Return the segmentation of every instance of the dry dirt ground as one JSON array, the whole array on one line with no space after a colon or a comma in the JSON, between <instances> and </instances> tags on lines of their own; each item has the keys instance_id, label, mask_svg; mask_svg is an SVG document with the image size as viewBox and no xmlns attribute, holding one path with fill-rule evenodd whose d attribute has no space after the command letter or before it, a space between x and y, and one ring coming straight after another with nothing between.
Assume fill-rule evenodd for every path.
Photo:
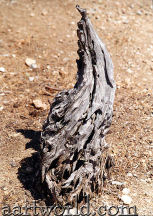
<instances>
[{"instance_id":1,"label":"dry dirt ground","mask_svg":"<svg viewBox=\"0 0 153 216\"><path fill-rule=\"evenodd\" d=\"M112 125L109 133L106 138L110 145L110 151L115 161L115 166L102 195L92 200L92 204L93 208L103 205L123 205L121 198L123 188L131 189L129 195L132 199L130 206L136 206L139 215L153 216L153 202L152 159L153 153L152 136L151 132L152 128L152 111L151 113L153 73L153 10L151 6L151 0L78 0L0 0L0 67L5 67L5 72L0 72L0 181L0 203L1 207L7 204L11 206L17 204L21 205L26 201L39 200L41 206L46 201L41 192L39 169L39 138L43 122L46 118L49 110L49 103L60 90L65 89L72 88L75 82L76 71L77 45L76 24L80 20L80 16L75 7L76 4L88 9L88 13L95 28L107 47L112 57L115 69L114 70L115 78L117 86L114 108L114 115ZM38 68L32 69L24 64L27 57L35 59L37 64ZM35 108L32 100L39 99L48 106L43 110ZM112 183L113 180L118 181L125 184L120 186Z\"/></svg>"}]
</instances>

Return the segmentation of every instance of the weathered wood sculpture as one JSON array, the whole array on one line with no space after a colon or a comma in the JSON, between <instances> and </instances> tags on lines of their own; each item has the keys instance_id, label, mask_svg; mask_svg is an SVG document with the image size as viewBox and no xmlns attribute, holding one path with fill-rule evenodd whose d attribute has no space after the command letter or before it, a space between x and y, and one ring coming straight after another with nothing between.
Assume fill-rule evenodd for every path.
<instances>
[{"instance_id":1,"label":"weathered wood sculpture","mask_svg":"<svg viewBox=\"0 0 153 216\"><path fill-rule=\"evenodd\" d=\"M115 90L115 83L113 77L113 65L109 54L105 46L99 38L94 29L87 15L86 10L82 9L78 5L76 6L82 17L78 24L78 28L77 33L79 38L78 43L79 48L78 50L79 60L77 60L78 69L77 76L77 81L73 89L63 91L56 96L52 104L48 117L43 126L43 131L41 135L42 161L42 181L46 183L49 193L55 201L63 202L65 200L72 200L75 195L78 195L80 199L84 193L89 194L98 193L102 191L104 179L106 178L106 170L111 166L108 154L108 145L105 141L105 136L111 124L113 105Z\"/></svg>"}]
</instances>

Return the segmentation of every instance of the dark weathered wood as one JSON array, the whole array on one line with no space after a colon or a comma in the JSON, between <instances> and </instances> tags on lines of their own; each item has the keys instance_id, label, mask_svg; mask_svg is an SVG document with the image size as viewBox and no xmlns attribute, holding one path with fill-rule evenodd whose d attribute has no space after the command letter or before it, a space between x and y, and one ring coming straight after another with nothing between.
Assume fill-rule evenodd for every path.
<instances>
[{"instance_id":1,"label":"dark weathered wood","mask_svg":"<svg viewBox=\"0 0 153 216\"><path fill-rule=\"evenodd\" d=\"M90 194L102 192L103 182L106 177L106 170L111 166L109 158L107 155L108 149L108 145L105 141L105 136L111 124L113 105L115 90L115 83L113 77L113 65L109 54L105 46L99 38L94 29L89 19L85 10L77 6L77 8L82 17L78 24L78 28L77 33L79 38L78 43L79 48L78 50L79 60L77 60L78 69L77 76L77 81L73 89L62 91L56 96L51 106L49 114L43 126L43 131L41 135L42 161L42 181L46 183L49 193L55 201L72 200L75 195L81 196L85 193Z\"/></svg>"}]
</instances>

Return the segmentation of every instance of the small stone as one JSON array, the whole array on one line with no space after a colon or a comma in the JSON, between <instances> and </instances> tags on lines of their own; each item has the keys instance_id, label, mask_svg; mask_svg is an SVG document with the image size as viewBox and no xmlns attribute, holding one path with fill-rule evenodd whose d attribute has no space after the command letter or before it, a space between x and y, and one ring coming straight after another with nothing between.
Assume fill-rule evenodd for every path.
<instances>
[{"instance_id":1,"label":"small stone","mask_svg":"<svg viewBox=\"0 0 153 216\"><path fill-rule=\"evenodd\" d=\"M145 181L148 183L152 183L152 179L150 178L149 178Z\"/></svg>"},{"instance_id":2,"label":"small stone","mask_svg":"<svg viewBox=\"0 0 153 216\"><path fill-rule=\"evenodd\" d=\"M43 110L47 109L47 105L44 103L39 99L37 99L33 100L33 102L34 106L38 109L45 109Z\"/></svg>"},{"instance_id":3,"label":"small stone","mask_svg":"<svg viewBox=\"0 0 153 216\"><path fill-rule=\"evenodd\" d=\"M7 187L3 186L0 188L4 191L7 191L9 189Z\"/></svg>"},{"instance_id":4,"label":"small stone","mask_svg":"<svg viewBox=\"0 0 153 216\"><path fill-rule=\"evenodd\" d=\"M142 13L139 9L139 11L137 11L137 15L142 15Z\"/></svg>"},{"instance_id":5,"label":"small stone","mask_svg":"<svg viewBox=\"0 0 153 216\"><path fill-rule=\"evenodd\" d=\"M63 50L58 51L61 53L59 54L63 54L64 53Z\"/></svg>"},{"instance_id":6,"label":"small stone","mask_svg":"<svg viewBox=\"0 0 153 216\"><path fill-rule=\"evenodd\" d=\"M122 194L121 199L124 203L125 204L131 204L132 200L132 198L128 195L123 195Z\"/></svg>"},{"instance_id":7,"label":"small stone","mask_svg":"<svg viewBox=\"0 0 153 216\"><path fill-rule=\"evenodd\" d=\"M16 137L20 136L20 133L12 133L11 135L12 137Z\"/></svg>"},{"instance_id":8,"label":"small stone","mask_svg":"<svg viewBox=\"0 0 153 216\"><path fill-rule=\"evenodd\" d=\"M11 161L10 163L11 167L17 167L17 165L15 161Z\"/></svg>"},{"instance_id":9,"label":"small stone","mask_svg":"<svg viewBox=\"0 0 153 216\"><path fill-rule=\"evenodd\" d=\"M124 24L128 24L130 22L128 20L124 20L123 23Z\"/></svg>"},{"instance_id":10,"label":"small stone","mask_svg":"<svg viewBox=\"0 0 153 216\"><path fill-rule=\"evenodd\" d=\"M112 181L112 185L119 185L120 186L125 185L124 181L123 183L118 181Z\"/></svg>"},{"instance_id":11,"label":"small stone","mask_svg":"<svg viewBox=\"0 0 153 216\"><path fill-rule=\"evenodd\" d=\"M12 54L12 57L15 58L17 56L14 54Z\"/></svg>"},{"instance_id":12,"label":"small stone","mask_svg":"<svg viewBox=\"0 0 153 216\"><path fill-rule=\"evenodd\" d=\"M60 75L59 71L52 71L52 74L55 76L59 76Z\"/></svg>"},{"instance_id":13,"label":"small stone","mask_svg":"<svg viewBox=\"0 0 153 216\"><path fill-rule=\"evenodd\" d=\"M48 10L44 9L43 10L41 13L41 15L46 16L48 12L46 11Z\"/></svg>"},{"instance_id":14,"label":"small stone","mask_svg":"<svg viewBox=\"0 0 153 216\"><path fill-rule=\"evenodd\" d=\"M37 64L33 64L32 63L31 68L34 69L38 68Z\"/></svg>"},{"instance_id":15,"label":"small stone","mask_svg":"<svg viewBox=\"0 0 153 216\"><path fill-rule=\"evenodd\" d=\"M95 18L96 19L100 19L100 16L96 15Z\"/></svg>"},{"instance_id":16,"label":"small stone","mask_svg":"<svg viewBox=\"0 0 153 216\"><path fill-rule=\"evenodd\" d=\"M126 195L130 193L130 190L128 188L124 188L122 191L122 193Z\"/></svg>"},{"instance_id":17,"label":"small stone","mask_svg":"<svg viewBox=\"0 0 153 216\"><path fill-rule=\"evenodd\" d=\"M34 81L34 77L29 77L29 81L31 82Z\"/></svg>"},{"instance_id":18,"label":"small stone","mask_svg":"<svg viewBox=\"0 0 153 216\"><path fill-rule=\"evenodd\" d=\"M0 72L5 72L5 68L4 67L0 67Z\"/></svg>"},{"instance_id":19,"label":"small stone","mask_svg":"<svg viewBox=\"0 0 153 216\"><path fill-rule=\"evenodd\" d=\"M103 26L100 27L101 30L105 30L106 28Z\"/></svg>"},{"instance_id":20,"label":"small stone","mask_svg":"<svg viewBox=\"0 0 153 216\"><path fill-rule=\"evenodd\" d=\"M125 78L125 83L128 85L132 84L131 83L131 79L129 78Z\"/></svg>"},{"instance_id":21,"label":"small stone","mask_svg":"<svg viewBox=\"0 0 153 216\"><path fill-rule=\"evenodd\" d=\"M129 6L132 10L134 7L134 5L132 4Z\"/></svg>"},{"instance_id":22,"label":"small stone","mask_svg":"<svg viewBox=\"0 0 153 216\"><path fill-rule=\"evenodd\" d=\"M46 67L49 71L51 69L50 65L47 65Z\"/></svg>"},{"instance_id":23,"label":"small stone","mask_svg":"<svg viewBox=\"0 0 153 216\"><path fill-rule=\"evenodd\" d=\"M0 111L1 111L5 108L3 106L0 106Z\"/></svg>"},{"instance_id":24,"label":"small stone","mask_svg":"<svg viewBox=\"0 0 153 216\"><path fill-rule=\"evenodd\" d=\"M129 67L127 70L128 73L133 73L133 72Z\"/></svg>"},{"instance_id":25,"label":"small stone","mask_svg":"<svg viewBox=\"0 0 153 216\"><path fill-rule=\"evenodd\" d=\"M141 182L146 183L146 179L140 179L140 181L143 181Z\"/></svg>"},{"instance_id":26,"label":"small stone","mask_svg":"<svg viewBox=\"0 0 153 216\"><path fill-rule=\"evenodd\" d=\"M126 16L122 16L122 20L123 24L128 24L129 21L128 20Z\"/></svg>"},{"instance_id":27,"label":"small stone","mask_svg":"<svg viewBox=\"0 0 153 216\"><path fill-rule=\"evenodd\" d=\"M4 54L1 56L8 57L11 55L9 54Z\"/></svg>"},{"instance_id":28,"label":"small stone","mask_svg":"<svg viewBox=\"0 0 153 216\"><path fill-rule=\"evenodd\" d=\"M70 59L67 57L66 56L63 60L64 62L68 62Z\"/></svg>"},{"instance_id":29,"label":"small stone","mask_svg":"<svg viewBox=\"0 0 153 216\"><path fill-rule=\"evenodd\" d=\"M131 173L127 173L128 178L129 177L132 177L134 175Z\"/></svg>"},{"instance_id":30,"label":"small stone","mask_svg":"<svg viewBox=\"0 0 153 216\"><path fill-rule=\"evenodd\" d=\"M35 65L36 64L36 60L30 58L26 58L25 63L26 65L32 68L34 64Z\"/></svg>"},{"instance_id":31,"label":"small stone","mask_svg":"<svg viewBox=\"0 0 153 216\"><path fill-rule=\"evenodd\" d=\"M60 43L63 43L63 40L61 39L57 41Z\"/></svg>"},{"instance_id":32,"label":"small stone","mask_svg":"<svg viewBox=\"0 0 153 216\"><path fill-rule=\"evenodd\" d=\"M36 15L33 13L31 13L30 16L33 17Z\"/></svg>"},{"instance_id":33,"label":"small stone","mask_svg":"<svg viewBox=\"0 0 153 216\"><path fill-rule=\"evenodd\" d=\"M1 94L0 92L0 96L4 96L5 94L3 91Z\"/></svg>"}]
</instances>

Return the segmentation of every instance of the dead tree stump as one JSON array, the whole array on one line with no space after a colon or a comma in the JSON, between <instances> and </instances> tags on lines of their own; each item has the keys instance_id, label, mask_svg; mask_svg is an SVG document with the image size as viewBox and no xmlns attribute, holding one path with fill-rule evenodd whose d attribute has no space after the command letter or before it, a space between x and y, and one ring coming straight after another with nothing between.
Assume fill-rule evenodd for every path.
<instances>
[{"instance_id":1,"label":"dead tree stump","mask_svg":"<svg viewBox=\"0 0 153 216\"><path fill-rule=\"evenodd\" d=\"M79 40L78 41L78 50L79 60L77 60L78 71L77 74L77 81L73 89L62 91L56 96L51 106L49 114L43 126L43 131L41 135L42 163L42 181L46 183L49 193L55 201L61 202L65 201L71 201L76 194L80 198L84 193L89 194L100 193L103 187L103 183L106 176L106 170L111 166L107 151L108 153L108 145L105 141L105 136L111 124L112 118L113 104L115 92L115 83L113 77L113 65L109 54L105 46L96 33L87 15L86 10L82 9L77 5L76 6L82 17L78 24L78 28L77 32Z\"/></svg>"}]
</instances>

